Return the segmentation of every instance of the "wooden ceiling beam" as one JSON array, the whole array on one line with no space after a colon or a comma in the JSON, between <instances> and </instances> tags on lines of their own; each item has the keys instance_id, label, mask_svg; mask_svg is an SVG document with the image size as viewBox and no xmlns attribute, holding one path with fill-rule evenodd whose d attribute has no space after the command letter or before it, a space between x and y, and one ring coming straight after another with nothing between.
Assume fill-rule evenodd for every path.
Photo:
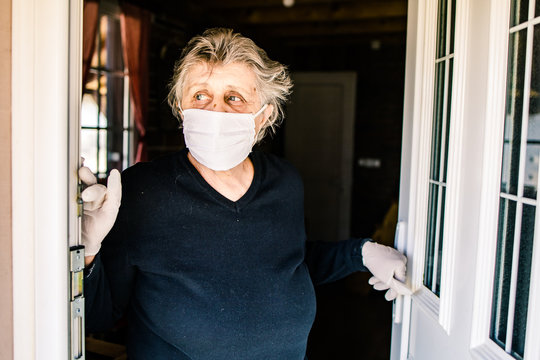
<instances>
[{"instance_id":1,"label":"wooden ceiling beam","mask_svg":"<svg viewBox=\"0 0 540 360\"><path fill-rule=\"evenodd\" d=\"M274 24L314 22L326 22L353 21L402 17L406 17L407 13L407 4L403 1L396 0L394 1L359 3L342 3L334 5L295 6L291 8L245 9L223 10L219 13L222 17L236 23L253 25Z\"/></svg>"}]
</instances>

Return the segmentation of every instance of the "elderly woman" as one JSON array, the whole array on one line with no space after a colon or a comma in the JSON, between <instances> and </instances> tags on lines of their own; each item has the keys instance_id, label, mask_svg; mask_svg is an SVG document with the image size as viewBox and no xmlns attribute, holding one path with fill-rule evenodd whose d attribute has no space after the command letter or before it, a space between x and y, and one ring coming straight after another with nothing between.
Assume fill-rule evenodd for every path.
<instances>
[{"instance_id":1,"label":"elderly woman","mask_svg":"<svg viewBox=\"0 0 540 360\"><path fill-rule=\"evenodd\" d=\"M353 239L332 243L305 243L302 182L299 175L289 163L274 156L258 152L251 152L253 145L275 127L291 88L291 82L285 67L271 59L249 39L226 29L212 29L190 41L176 67L169 98L170 104L182 123L187 149L148 163L139 163L123 172L121 184L119 172L111 172L107 187L97 185L88 168L80 168L81 179L89 186L83 193L84 207L82 230L86 253L87 326L93 330L109 328L125 313L128 320L128 353L130 359L251 360L304 360L308 335L315 317L315 298L313 285L336 280L356 271L369 269L375 276L371 282L379 289L389 289L387 299L395 297L405 276L405 257L395 250L364 239Z\"/></svg>"}]
</instances>

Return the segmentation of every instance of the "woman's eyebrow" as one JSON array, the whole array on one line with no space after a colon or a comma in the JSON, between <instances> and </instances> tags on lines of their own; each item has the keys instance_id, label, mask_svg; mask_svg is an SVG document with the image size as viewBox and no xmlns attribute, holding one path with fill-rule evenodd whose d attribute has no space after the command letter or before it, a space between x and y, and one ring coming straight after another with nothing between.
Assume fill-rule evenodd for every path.
<instances>
[{"instance_id":1,"label":"woman's eyebrow","mask_svg":"<svg viewBox=\"0 0 540 360\"><path fill-rule=\"evenodd\" d=\"M250 94L254 92L252 91L250 91L249 88L246 88L233 85L229 85L225 88L229 91L235 91L241 93Z\"/></svg>"},{"instance_id":2,"label":"woman's eyebrow","mask_svg":"<svg viewBox=\"0 0 540 360\"><path fill-rule=\"evenodd\" d=\"M203 83L195 83L187 84L185 90L186 91L188 91L194 88L203 88L207 87L208 84L205 82Z\"/></svg>"}]
</instances>

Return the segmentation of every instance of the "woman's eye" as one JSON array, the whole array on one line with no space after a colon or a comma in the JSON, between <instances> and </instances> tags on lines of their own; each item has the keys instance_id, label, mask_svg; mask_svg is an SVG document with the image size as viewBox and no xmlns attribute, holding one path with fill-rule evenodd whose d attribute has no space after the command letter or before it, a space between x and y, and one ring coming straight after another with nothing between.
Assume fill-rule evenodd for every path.
<instances>
[{"instance_id":1,"label":"woman's eye","mask_svg":"<svg viewBox=\"0 0 540 360\"><path fill-rule=\"evenodd\" d=\"M196 94L195 96L195 100L200 101L206 100L206 98L207 98L205 94Z\"/></svg>"},{"instance_id":2,"label":"woman's eye","mask_svg":"<svg viewBox=\"0 0 540 360\"><path fill-rule=\"evenodd\" d=\"M239 102L243 100L238 96L232 95L230 96L229 96L228 100L232 102Z\"/></svg>"}]
</instances>

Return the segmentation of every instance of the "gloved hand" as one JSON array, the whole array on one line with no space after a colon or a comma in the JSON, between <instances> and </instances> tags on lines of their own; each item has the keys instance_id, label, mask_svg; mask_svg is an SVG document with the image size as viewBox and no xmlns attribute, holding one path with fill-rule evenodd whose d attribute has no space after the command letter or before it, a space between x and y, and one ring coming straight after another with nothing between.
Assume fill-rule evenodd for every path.
<instances>
[{"instance_id":1,"label":"gloved hand","mask_svg":"<svg viewBox=\"0 0 540 360\"><path fill-rule=\"evenodd\" d=\"M121 189L121 180L120 173L115 169L112 170L108 178L107 187L98 183L91 170L84 166L79 169L79 176L82 182L88 186L81 194L83 202L83 214L81 223L82 243L85 247L85 256L96 255L101 247L101 243L113 226L117 216L120 205L122 192Z\"/></svg>"},{"instance_id":2,"label":"gloved hand","mask_svg":"<svg viewBox=\"0 0 540 360\"><path fill-rule=\"evenodd\" d=\"M377 290L384 290L389 289L384 297L388 300L393 300L398 294L403 295L409 295L413 293L408 289L404 283L406 279L406 267L407 259L402 253L391 247L382 245L374 242L368 241L363 246L362 251L363 263L374 276L368 281Z\"/></svg>"},{"instance_id":3,"label":"gloved hand","mask_svg":"<svg viewBox=\"0 0 540 360\"><path fill-rule=\"evenodd\" d=\"M380 291L385 290L389 290L385 294L385 300L391 301L395 299L398 295L412 295L412 291L402 282L395 279L391 279L390 284L386 284L374 276L368 280L369 285L373 285L374 289Z\"/></svg>"}]
</instances>

